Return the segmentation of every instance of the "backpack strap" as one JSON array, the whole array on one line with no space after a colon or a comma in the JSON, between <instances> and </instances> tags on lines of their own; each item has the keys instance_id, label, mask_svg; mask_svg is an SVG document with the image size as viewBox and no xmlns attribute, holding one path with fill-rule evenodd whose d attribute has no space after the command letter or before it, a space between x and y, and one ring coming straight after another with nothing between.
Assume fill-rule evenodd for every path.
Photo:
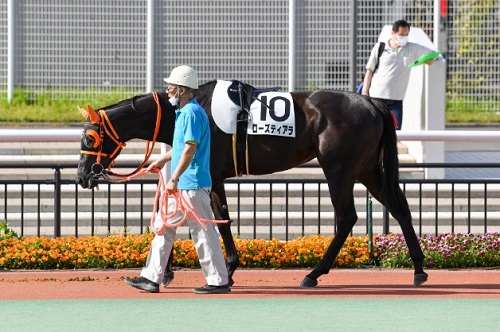
<instances>
[{"instance_id":1,"label":"backpack strap","mask_svg":"<svg viewBox=\"0 0 500 332\"><path fill-rule=\"evenodd\" d=\"M379 66L379 62L380 58L383 53L385 49L385 44L384 42L380 42L379 45L377 60L376 66L374 70L374 73L377 70Z\"/></svg>"},{"instance_id":2,"label":"backpack strap","mask_svg":"<svg viewBox=\"0 0 500 332\"><path fill-rule=\"evenodd\" d=\"M376 72L379 66L379 60L381 56L385 49L385 43L380 41L379 46L377 60L377 62L375 68L373 72L374 73ZM363 79L356 89L356 93L361 94L364 85L364 81L365 80ZM363 77L364 78L364 75Z\"/></svg>"}]
</instances>

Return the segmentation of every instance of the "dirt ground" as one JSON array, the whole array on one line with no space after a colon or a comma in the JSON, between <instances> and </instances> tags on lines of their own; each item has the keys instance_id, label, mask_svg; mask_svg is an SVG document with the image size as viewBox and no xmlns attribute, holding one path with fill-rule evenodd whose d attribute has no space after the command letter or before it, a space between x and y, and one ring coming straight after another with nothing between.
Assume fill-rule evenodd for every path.
<instances>
[{"instance_id":1,"label":"dirt ground","mask_svg":"<svg viewBox=\"0 0 500 332\"><path fill-rule=\"evenodd\" d=\"M309 270L271 270L243 269L237 270L234 276L235 283L230 294L208 296L213 297L248 298L256 297L265 298L294 297L377 297L381 298L394 297L463 298L500 298L500 269L446 270L428 270L429 280L423 285L417 288L413 287L413 271L404 269L337 269L319 278L318 287L311 289L303 289L298 286ZM123 279L127 277L138 277L140 269L125 269L121 270L62 270L40 271L0 271L0 299L63 299L172 298L206 297L207 295L197 295L192 292L193 288L201 286L206 283L200 270L179 270L175 272L175 280L166 288L160 288L160 293L155 294L144 292L126 285Z\"/></svg>"}]
</instances>

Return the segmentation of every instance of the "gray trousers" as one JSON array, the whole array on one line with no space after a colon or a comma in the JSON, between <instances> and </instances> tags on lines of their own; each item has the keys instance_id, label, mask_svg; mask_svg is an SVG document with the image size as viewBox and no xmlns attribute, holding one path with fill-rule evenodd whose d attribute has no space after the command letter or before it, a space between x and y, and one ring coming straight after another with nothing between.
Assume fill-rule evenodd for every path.
<instances>
[{"instance_id":1,"label":"gray trousers","mask_svg":"<svg viewBox=\"0 0 500 332\"><path fill-rule=\"evenodd\" d=\"M215 223L206 223L206 232L198 221L186 219L197 252L202 270L208 285L220 286L228 283L228 274ZM176 228L167 227L162 234L155 236L151 244L150 250L146 264L140 275L156 283L160 283L163 278L168 260L176 235ZM191 205L198 214L199 218L210 219L214 219L213 213L210 204L209 187L195 190L181 190L182 195ZM184 217L179 211L168 223L177 223ZM168 213L170 214L175 207L174 199L169 199ZM154 224L157 227L161 226L155 223L162 221L157 219Z\"/></svg>"}]
</instances>

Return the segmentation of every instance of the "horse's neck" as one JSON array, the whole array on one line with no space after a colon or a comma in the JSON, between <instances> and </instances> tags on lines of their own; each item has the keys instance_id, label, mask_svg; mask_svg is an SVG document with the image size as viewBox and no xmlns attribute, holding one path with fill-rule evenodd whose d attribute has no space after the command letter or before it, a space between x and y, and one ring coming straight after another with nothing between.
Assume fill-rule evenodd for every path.
<instances>
[{"instance_id":1,"label":"horse's neck","mask_svg":"<svg viewBox=\"0 0 500 332\"><path fill-rule=\"evenodd\" d=\"M175 109L168 100L167 94L163 91L157 91L158 102L154 100L152 93L132 99L127 103L107 112L122 142L128 141L132 139L153 140L157 121L157 117L158 103L161 108L161 120L158 135L155 141L166 143L171 145L172 143L175 120ZM216 80L202 85L199 89L195 91L194 95L197 100L207 112L210 118L211 101Z\"/></svg>"},{"instance_id":2,"label":"horse's neck","mask_svg":"<svg viewBox=\"0 0 500 332\"><path fill-rule=\"evenodd\" d=\"M126 142L133 139L139 139L151 141L154 140L155 130L159 125L156 141L171 144L175 119L175 109L166 99L166 94L162 92L158 92L158 104L154 99L151 93L143 97L139 97L127 104L108 111L109 118L122 142ZM160 123L157 123L158 111L160 107L161 112Z\"/></svg>"}]
</instances>

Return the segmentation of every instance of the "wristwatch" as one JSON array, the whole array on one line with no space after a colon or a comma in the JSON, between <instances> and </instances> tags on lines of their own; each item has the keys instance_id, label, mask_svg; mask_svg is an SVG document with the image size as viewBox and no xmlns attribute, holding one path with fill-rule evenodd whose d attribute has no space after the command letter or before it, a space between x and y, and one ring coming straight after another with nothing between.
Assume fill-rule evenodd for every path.
<instances>
[{"instance_id":1,"label":"wristwatch","mask_svg":"<svg viewBox=\"0 0 500 332\"><path fill-rule=\"evenodd\" d=\"M174 183L178 183L179 181L179 179L171 178L171 181Z\"/></svg>"}]
</instances>

